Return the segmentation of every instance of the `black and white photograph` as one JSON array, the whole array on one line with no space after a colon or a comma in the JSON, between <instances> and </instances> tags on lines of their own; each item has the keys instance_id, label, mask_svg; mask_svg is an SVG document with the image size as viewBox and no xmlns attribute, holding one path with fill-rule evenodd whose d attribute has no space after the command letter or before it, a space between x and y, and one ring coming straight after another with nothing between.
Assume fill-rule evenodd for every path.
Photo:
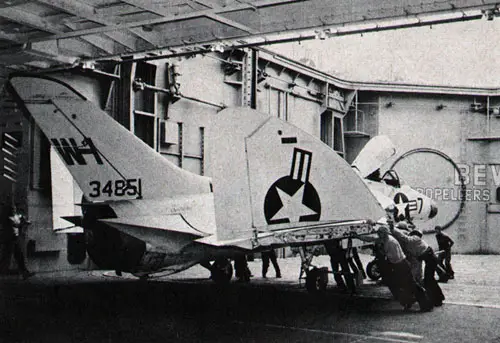
<instances>
[{"instance_id":1,"label":"black and white photograph","mask_svg":"<svg viewBox=\"0 0 500 343\"><path fill-rule=\"evenodd\" d=\"M495 47L500 34L500 3L485 0L0 0L0 342L10 343L305 342L365 343L500 343L500 66Z\"/></svg>"}]
</instances>

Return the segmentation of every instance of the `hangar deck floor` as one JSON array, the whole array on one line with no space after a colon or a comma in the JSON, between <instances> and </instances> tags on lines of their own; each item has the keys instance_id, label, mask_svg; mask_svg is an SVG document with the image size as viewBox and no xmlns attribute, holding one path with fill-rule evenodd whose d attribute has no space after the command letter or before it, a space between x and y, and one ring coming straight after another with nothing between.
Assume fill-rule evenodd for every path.
<instances>
[{"instance_id":1,"label":"hangar deck floor","mask_svg":"<svg viewBox=\"0 0 500 343\"><path fill-rule=\"evenodd\" d=\"M229 287L217 287L208 277L208 272L201 267L195 267L173 276L153 279L143 282L129 276L116 277L114 272L90 271L63 271L51 273L40 273L25 281L15 275L0 277L0 341L8 343L19 342L100 342L144 343L159 342L332 342L347 343L414 342L500 342L500 334L496 324L500 318L500 278L496 269L500 262L500 256L487 256L457 255L453 259L457 279L441 285L446 297L445 306L428 313L419 313L417 307L406 313L397 302L392 300L387 289L371 281L360 287L358 294L351 296L338 293L331 281L328 290L317 297L309 294L297 280L300 262L298 258L279 259L283 277L275 280L272 269L266 280L260 277L261 260L248 263L254 276L249 284L233 282ZM315 261L318 266L328 265L328 257L322 256ZM367 255L360 255L365 264L372 258ZM436 324L449 323L436 331Z\"/></svg>"},{"instance_id":2,"label":"hangar deck floor","mask_svg":"<svg viewBox=\"0 0 500 343\"><path fill-rule=\"evenodd\" d=\"M453 255L452 264L455 270L456 279L440 284L446 297L445 303L466 304L484 307L500 308L500 274L497 269L500 264L500 255ZM127 282L138 279L128 274L124 273L123 277L117 277L113 271L72 271L63 271L39 273L25 281L16 275L0 276L0 282L1 298L8 297L12 290L28 289L32 287L71 285L108 282L112 283ZM300 261L298 257L278 259L282 274L282 278L278 279L274 278L274 270L271 264L267 279L261 278L261 259L249 260L249 267L253 275L250 284L239 284L234 287L254 287L278 289L295 292L305 292L305 280L298 280ZM208 271L202 267L196 266L180 273L163 277L154 277L146 282L151 283L162 283L189 284L198 283L212 285L212 281L208 279L209 275ZM354 297L392 299L388 289L370 280L365 280ZM329 260L327 256L319 256L314 259L314 264L318 266L329 266ZM328 292L337 293L332 276L329 277ZM360 256L365 266L373 258L369 255L361 254Z\"/></svg>"}]
</instances>

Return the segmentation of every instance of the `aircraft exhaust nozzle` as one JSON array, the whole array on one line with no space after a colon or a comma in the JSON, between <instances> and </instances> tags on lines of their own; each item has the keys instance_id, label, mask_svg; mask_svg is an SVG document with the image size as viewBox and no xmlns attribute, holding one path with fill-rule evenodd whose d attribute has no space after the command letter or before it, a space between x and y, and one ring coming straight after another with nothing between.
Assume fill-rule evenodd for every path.
<instances>
[{"instance_id":1,"label":"aircraft exhaust nozzle","mask_svg":"<svg viewBox=\"0 0 500 343\"><path fill-rule=\"evenodd\" d=\"M434 218L437 214L438 213L438 209L436 205L432 204L431 205L430 213L429 215L429 219L430 219Z\"/></svg>"}]
</instances>

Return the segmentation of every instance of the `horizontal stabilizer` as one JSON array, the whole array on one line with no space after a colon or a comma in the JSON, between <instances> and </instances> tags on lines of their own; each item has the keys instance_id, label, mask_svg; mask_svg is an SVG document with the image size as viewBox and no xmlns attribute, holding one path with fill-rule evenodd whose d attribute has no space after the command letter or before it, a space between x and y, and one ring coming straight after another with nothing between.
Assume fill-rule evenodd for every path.
<instances>
[{"instance_id":1,"label":"horizontal stabilizer","mask_svg":"<svg viewBox=\"0 0 500 343\"><path fill-rule=\"evenodd\" d=\"M181 215L177 214L173 215L147 216L133 217L125 217L109 219L101 219L99 221L107 224L127 234L140 239L151 245L152 249L157 249L160 251L168 251L172 252L176 247L181 246L180 242L187 244L193 240L193 238L198 238L206 236L207 234L198 230L189 224Z\"/></svg>"},{"instance_id":2,"label":"horizontal stabilizer","mask_svg":"<svg viewBox=\"0 0 500 343\"><path fill-rule=\"evenodd\" d=\"M83 227L75 226L73 227L59 229L55 229L54 232L58 234L80 234L84 233Z\"/></svg>"},{"instance_id":3,"label":"horizontal stabilizer","mask_svg":"<svg viewBox=\"0 0 500 343\"><path fill-rule=\"evenodd\" d=\"M130 217L126 217L107 219L101 219L100 221L108 224L120 230L123 226L138 227L157 230L175 231L181 233L190 234L196 236L205 236L206 234L190 225L181 215L177 214L173 215L148 216Z\"/></svg>"},{"instance_id":4,"label":"horizontal stabilizer","mask_svg":"<svg viewBox=\"0 0 500 343\"><path fill-rule=\"evenodd\" d=\"M82 226L83 218L82 216L62 216L61 218L77 226Z\"/></svg>"}]
</instances>

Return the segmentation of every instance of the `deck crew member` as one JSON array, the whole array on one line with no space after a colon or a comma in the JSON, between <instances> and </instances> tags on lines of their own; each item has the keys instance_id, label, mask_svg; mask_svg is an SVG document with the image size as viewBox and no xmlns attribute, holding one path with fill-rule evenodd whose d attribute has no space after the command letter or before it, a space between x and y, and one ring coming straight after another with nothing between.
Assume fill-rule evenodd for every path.
<instances>
[{"instance_id":1,"label":"deck crew member","mask_svg":"<svg viewBox=\"0 0 500 343\"><path fill-rule=\"evenodd\" d=\"M384 254L387 260L389 272L388 280L388 286L394 296L406 308L410 308L414 301L412 297L415 297L419 303L421 311L429 311L433 308L429 303L425 290L417 285L411 273L410 265L399 243L390 233L389 227L382 226L377 229L377 237L363 236L357 236L356 238L369 242L376 242L381 243Z\"/></svg>"},{"instance_id":2,"label":"deck crew member","mask_svg":"<svg viewBox=\"0 0 500 343\"><path fill-rule=\"evenodd\" d=\"M392 235L400 242L402 246L405 246L407 253L419 261L425 262L424 277L424 286L434 306L441 306L444 299L444 296L441 289L434 276L436 272L436 268L438 262L433 250L422 238L422 233L418 230L414 229L410 233L394 227L391 221L389 225ZM403 223L397 223L400 228L406 225Z\"/></svg>"}]
</instances>

